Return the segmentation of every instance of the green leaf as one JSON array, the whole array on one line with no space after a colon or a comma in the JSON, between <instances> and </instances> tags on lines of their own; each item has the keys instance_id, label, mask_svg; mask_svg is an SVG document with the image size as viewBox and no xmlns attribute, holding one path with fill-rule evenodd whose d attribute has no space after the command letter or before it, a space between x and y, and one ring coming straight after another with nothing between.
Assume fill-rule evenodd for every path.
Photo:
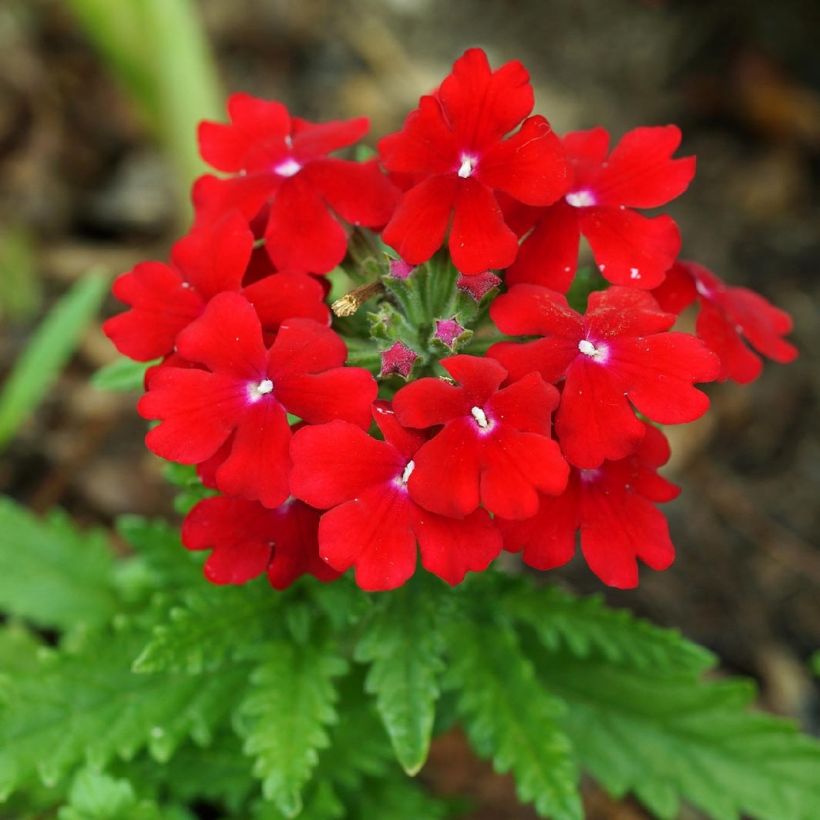
<instances>
[{"instance_id":1,"label":"green leaf","mask_svg":"<svg viewBox=\"0 0 820 820\"><path fill-rule=\"evenodd\" d=\"M444 643L442 635L444 620L441 614L444 598L433 594L432 588L422 588L412 582L383 596L377 605L355 650L356 661L372 663L365 683L367 691L376 695L377 706L400 763L408 774L414 775L420 770L428 755L437 699L439 695L439 679L444 669Z\"/></svg>"},{"instance_id":2,"label":"green leaf","mask_svg":"<svg viewBox=\"0 0 820 820\"><path fill-rule=\"evenodd\" d=\"M15 363L0 394L0 449L8 442L52 387L60 371L73 354L84 332L97 312L108 285L107 278L98 274L90 274L77 281L54 306L32 335L24 352Z\"/></svg>"},{"instance_id":3,"label":"green leaf","mask_svg":"<svg viewBox=\"0 0 820 820\"><path fill-rule=\"evenodd\" d=\"M373 818L387 818L393 820L440 820L448 816L450 812L447 802L437 799L415 784L405 779L389 778L382 778L376 781L367 781L356 797L345 816L349 820L373 820Z\"/></svg>"},{"instance_id":4,"label":"green leaf","mask_svg":"<svg viewBox=\"0 0 820 820\"><path fill-rule=\"evenodd\" d=\"M179 530L160 520L150 520L139 516L127 515L118 518L116 524L117 533L133 548L152 574L155 589L167 588L176 590L181 586L189 586L202 583L202 554L189 552L181 544Z\"/></svg>"},{"instance_id":5,"label":"green leaf","mask_svg":"<svg viewBox=\"0 0 820 820\"><path fill-rule=\"evenodd\" d=\"M108 620L116 611L118 605L112 579L114 561L106 536L98 530L80 531L73 526L65 514L55 511L45 519L39 519L9 499L0 497L0 606L9 613L27 619L40 626L67 629L83 624L99 624Z\"/></svg>"},{"instance_id":6,"label":"green leaf","mask_svg":"<svg viewBox=\"0 0 820 820\"><path fill-rule=\"evenodd\" d=\"M236 587L206 586L203 580L198 588L184 595L184 605L172 607L165 622L153 627L153 636L133 664L134 671L139 673L170 672L182 672L196 674L217 669L229 658L270 634L281 604L281 597L265 583L255 583Z\"/></svg>"},{"instance_id":7,"label":"green leaf","mask_svg":"<svg viewBox=\"0 0 820 820\"><path fill-rule=\"evenodd\" d=\"M130 782L123 779L117 779L91 768L86 768L78 773L71 786L68 805L60 809L58 816L59 820L120 820L127 817L131 820L162 820L157 806L146 801L139 801Z\"/></svg>"},{"instance_id":8,"label":"green leaf","mask_svg":"<svg viewBox=\"0 0 820 820\"><path fill-rule=\"evenodd\" d=\"M334 705L337 695L333 679L344 672L348 666L341 658L327 648L290 644L280 641L270 641L264 648L265 658L252 674L250 691L240 706L237 720L239 732L245 739L244 752L256 758L253 773L262 779L264 793L286 817L294 817L301 811L303 804L302 792L318 762L318 750L328 746L327 726L337 720Z\"/></svg>"},{"instance_id":9,"label":"green leaf","mask_svg":"<svg viewBox=\"0 0 820 820\"><path fill-rule=\"evenodd\" d=\"M559 723L564 707L536 678L532 664L522 652L514 632L504 624L488 622L482 623L474 618L466 618L453 627L450 641L451 663L447 678L448 685L457 691L459 711L472 744L480 755L492 758L497 772L512 771L521 800L533 802L539 814L558 820L581 820L581 806L577 788L578 777L570 744Z\"/></svg>"},{"instance_id":10,"label":"green leaf","mask_svg":"<svg viewBox=\"0 0 820 820\"><path fill-rule=\"evenodd\" d=\"M196 5L192 0L69 0L70 8L116 76L138 106L143 117L174 163L178 178L180 201L187 213L190 183L206 169L198 154L195 136L198 123L203 119L218 119L224 116L216 71Z\"/></svg>"},{"instance_id":11,"label":"green leaf","mask_svg":"<svg viewBox=\"0 0 820 820\"><path fill-rule=\"evenodd\" d=\"M242 690L248 668L239 665L223 670L219 676L137 675L130 670L132 660L145 638L144 631L131 627L90 639L74 653L54 653L41 659L37 669L14 680L0 711L0 800L37 774L46 785L53 785L86 760L100 768L118 755L127 759L146 746L155 758L166 761L178 745L189 736L201 743L208 742L213 728L225 722L233 700Z\"/></svg>"},{"instance_id":12,"label":"green leaf","mask_svg":"<svg viewBox=\"0 0 820 820\"><path fill-rule=\"evenodd\" d=\"M577 597L554 586L538 586L522 580L509 586L503 598L502 610L514 619L534 629L542 643L550 650L564 647L579 658L601 657L617 664L649 669L661 668L701 672L713 664L713 656L708 651L686 640L677 631L661 628L637 618L628 611L608 608L599 596Z\"/></svg>"},{"instance_id":13,"label":"green leaf","mask_svg":"<svg viewBox=\"0 0 820 820\"><path fill-rule=\"evenodd\" d=\"M117 392L142 391L144 383L145 374L148 368L158 363L159 359L148 362L137 362L125 357L121 357L99 369L94 373L91 379L92 384L99 390Z\"/></svg>"},{"instance_id":14,"label":"green leaf","mask_svg":"<svg viewBox=\"0 0 820 820\"><path fill-rule=\"evenodd\" d=\"M16 321L29 319L34 316L39 308L42 297L42 288L37 265L34 236L22 223L8 224L0 233L0 316Z\"/></svg>"},{"instance_id":15,"label":"green leaf","mask_svg":"<svg viewBox=\"0 0 820 820\"><path fill-rule=\"evenodd\" d=\"M576 749L582 765L617 798L631 790L660 818L676 818L681 800L689 801L713 818L730 820L743 814L763 820L812 820L820 815L820 743L799 734L789 721L749 710L755 689L745 681L699 682L689 674L665 675L643 670L620 668L603 661L580 660L565 653L542 654L541 677L569 706L562 722Z\"/></svg>"}]
</instances>

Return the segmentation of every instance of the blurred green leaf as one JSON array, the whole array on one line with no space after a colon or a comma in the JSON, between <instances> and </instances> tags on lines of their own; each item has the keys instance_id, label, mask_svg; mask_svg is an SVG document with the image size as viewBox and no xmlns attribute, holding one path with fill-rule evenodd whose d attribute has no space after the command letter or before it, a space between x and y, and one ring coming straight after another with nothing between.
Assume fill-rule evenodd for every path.
<instances>
[{"instance_id":1,"label":"blurred green leaf","mask_svg":"<svg viewBox=\"0 0 820 820\"><path fill-rule=\"evenodd\" d=\"M74 352L84 332L97 312L108 285L107 279L99 274L90 274L77 281L56 304L34 332L25 351L18 359L0 392L0 448L9 441L51 388L59 373Z\"/></svg>"},{"instance_id":2,"label":"blurred green leaf","mask_svg":"<svg viewBox=\"0 0 820 820\"><path fill-rule=\"evenodd\" d=\"M30 318L36 313L41 301L41 288L35 261L32 236L22 227L11 225L0 236L0 312L4 316L17 320L24 320Z\"/></svg>"},{"instance_id":3,"label":"blurred green leaf","mask_svg":"<svg viewBox=\"0 0 820 820\"><path fill-rule=\"evenodd\" d=\"M99 625L114 615L118 607L113 580L113 556L104 533L94 530L82 531L73 526L65 514L55 509L46 519L40 519L10 500L0 497L0 606L8 613L30 620L39 626L68 629L83 624Z\"/></svg>"},{"instance_id":4,"label":"blurred green leaf","mask_svg":"<svg viewBox=\"0 0 820 820\"><path fill-rule=\"evenodd\" d=\"M223 115L222 97L215 67L195 3L188 0L69 0L69 6L93 43L138 107L146 123L173 163L179 185L180 199L187 215L189 185L205 168L197 152L196 129L201 119L220 119Z\"/></svg>"},{"instance_id":5,"label":"blurred green leaf","mask_svg":"<svg viewBox=\"0 0 820 820\"><path fill-rule=\"evenodd\" d=\"M136 362L124 357L122 357L97 370L90 379L96 389L113 392L142 391L146 370L159 362L159 359L147 362Z\"/></svg>"}]
</instances>

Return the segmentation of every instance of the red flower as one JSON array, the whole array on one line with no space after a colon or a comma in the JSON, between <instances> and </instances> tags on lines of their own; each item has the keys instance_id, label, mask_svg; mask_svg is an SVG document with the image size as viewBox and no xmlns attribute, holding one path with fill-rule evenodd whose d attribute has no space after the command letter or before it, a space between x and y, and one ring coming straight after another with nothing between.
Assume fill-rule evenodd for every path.
<instances>
[{"instance_id":1,"label":"red flower","mask_svg":"<svg viewBox=\"0 0 820 820\"><path fill-rule=\"evenodd\" d=\"M700 306L695 332L718 356L721 362L720 381L730 379L742 384L751 382L761 374L762 361L755 351L779 363L788 363L794 360L798 353L796 348L781 337L792 330L792 320L788 313L775 307L761 295L747 288L727 286L720 278L699 264L692 262L679 262L668 272L666 281L652 293L664 309L678 314L698 298Z\"/></svg>"},{"instance_id":2,"label":"red flower","mask_svg":"<svg viewBox=\"0 0 820 820\"><path fill-rule=\"evenodd\" d=\"M515 260L519 239L505 223L495 195L498 190L525 204L545 206L566 192L567 168L560 142L542 116L529 116L533 106L533 94L526 69L515 60L492 72L485 53L478 49L469 49L456 63L435 94L421 97L419 107L408 116L402 130L381 140L378 147L385 167L391 172L410 175L415 184L403 196L382 237L408 262L415 265L428 260L442 244L452 215L449 246L454 266L463 273L476 274L491 268L505 267ZM505 135L520 125L520 129L505 140Z\"/></svg>"},{"instance_id":3,"label":"red flower","mask_svg":"<svg viewBox=\"0 0 820 820\"><path fill-rule=\"evenodd\" d=\"M195 230L174 245L171 265L158 262L139 263L130 271L118 277L113 286L113 294L132 309L108 319L102 328L122 354L140 361L147 361L173 352L176 336L202 312L209 299L223 291L241 291L256 308L265 331L275 331L286 318L306 317L329 325L330 313L324 302L323 288L316 280L304 274L286 273L269 275L243 288L243 278L250 263L254 238L244 219L235 212L207 227Z\"/></svg>"},{"instance_id":4,"label":"red flower","mask_svg":"<svg viewBox=\"0 0 820 820\"><path fill-rule=\"evenodd\" d=\"M695 174L695 157L671 159L681 140L679 128L671 126L637 128L627 133L608 157L609 134L602 128L570 133L562 139L573 169L570 189L563 201L536 214L530 223L536 227L522 245L517 259L507 273L507 284L522 283L539 284L561 292L568 291L576 270L580 234L586 237L601 273L612 283L643 288L655 288L676 259L681 243L678 228L672 219L665 215L649 219L637 213L633 208L652 208L664 205L685 191Z\"/></svg>"},{"instance_id":5,"label":"red flower","mask_svg":"<svg viewBox=\"0 0 820 820\"><path fill-rule=\"evenodd\" d=\"M312 424L342 419L367 428L370 421L370 405L378 391L373 377L364 369L343 367L346 356L345 344L332 330L308 319L292 319L282 325L270 350L265 346L259 321L252 305L237 293L222 293L213 298L202 315L177 338L180 355L198 367L186 368L163 366L154 369L138 409L143 417L163 421L147 433L146 442L150 450L169 460L192 464L202 463L215 454L232 435L228 457L215 471L215 484L222 492L258 501L270 508L278 507L288 496L289 443L292 436L286 413L291 413Z\"/></svg>"},{"instance_id":6,"label":"red flower","mask_svg":"<svg viewBox=\"0 0 820 820\"><path fill-rule=\"evenodd\" d=\"M645 426L637 419L629 403L650 419L663 424L687 423L701 416L709 406L709 398L691 384L714 380L720 367L716 356L691 334L666 332L675 321L675 315L662 312L651 295L644 291L615 287L590 294L587 313L583 317L570 308L562 294L534 285L517 285L492 303L489 314L502 332L518 335L538 335L544 338L524 343L497 343L487 353L501 362L515 380L535 370L549 383L565 379L556 420L556 432L566 457L575 467L596 468L606 459L618 460L632 453L644 434Z\"/></svg>"},{"instance_id":7,"label":"red flower","mask_svg":"<svg viewBox=\"0 0 820 820\"><path fill-rule=\"evenodd\" d=\"M340 575L319 558L317 536L319 512L294 499L290 499L276 509L269 509L253 501L218 496L201 500L187 515L182 527L182 542L190 550L212 550L204 566L205 577L214 584L242 584L266 572L272 587L283 590L303 574L310 574L324 582L334 579Z\"/></svg>"},{"instance_id":8,"label":"red flower","mask_svg":"<svg viewBox=\"0 0 820 820\"><path fill-rule=\"evenodd\" d=\"M312 505L329 510L322 517L319 527L320 554L335 569L343 571L354 565L357 585L367 590L384 590L400 586L414 574L418 541L424 568L453 585L459 583L468 571L483 571L501 550L501 539L485 510L476 510L462 519L447 518L424 510L408 494L407 481L414 474L416 453L426 439L417 432L404 429L384 403L377 403L373 413L385 440L375 440L353 425L343 422L305 428L294 435L291 448L293 461L292 486L295 494Z\"/></svg>"},{"instance_id":9,"label":"red flower","mask_svg":"<svg viewBox=\"0 0 820 820\"><path fill-rule=\"evenodd\" d=\"M380 171L375 161L363 163L328 158L328 154L357 142L368 130L367 118L316 124L291 116L281 103L264 101L245 94L233 94L227 103L231 124L201 123L199 133L201 155L212 167L235 176L225 179L205 175L196 184L193 195L199 221L207 221L237 207L249 221L268 205L265 233L266 249L276 267L325 273L337 265L346 253L347 237L334 213L349 223L379 228L390 219L398 193Z\"/></svg>"},{"instance_id":10,"label":"red flower","mask_svg":"<svg viewBox=\"0 0 820 820\"><path fill-rule=\"evenodd\" d=\"M406 426L416 429L444 425L414 456L415 468L409 478L408 486L412 499L429 511L454 517L462 517L471 513L482 503L490 512L510 518L524 518L535 514L538 504L537 491L553 494L561 492L566 484L568 468L555 441L550 438L550 415L558 400L557 391L536 373L530 373L501 390L500 386L507 376L506 370L494 360L458 354L444 359L440 363L461 386L456 386L441 379L425 378L405 386L395 395L394 406L398 419Z\"/></svg>"},{"instance_id":11,"label":"red flower","mask_svg":"<svg viewBox=\"0 0 820 820\"><path fill-rule=\"evenodd\" d=\"M598 468L590 470L573 469L565 493L557 497L542 496L538 514L525 521L496 520L503 533L506 550L515 552L523 550L523 561L536 569L547 570L566 564L575 554L576 531L580 530L581 549L588 566L607 585L622 588L636 587L638 580L637 558L656 571L668 568L674 560L674 548L670 540L667 521L653 503L669 501L678 495L680 489L657 474L657 468L669 461L669 446L662 432L647 424L646 431L636 452L625 459L605 462Z\"/></svg>"}]
</instances>

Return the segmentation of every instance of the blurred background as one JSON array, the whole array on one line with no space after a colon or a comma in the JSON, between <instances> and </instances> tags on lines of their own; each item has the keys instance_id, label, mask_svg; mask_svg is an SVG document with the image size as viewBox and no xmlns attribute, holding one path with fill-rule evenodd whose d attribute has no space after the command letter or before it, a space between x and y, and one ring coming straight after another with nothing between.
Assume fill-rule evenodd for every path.
<instances>
[{"instance_id":1,"label":"blurred background","mask_svg":"<svg viewBox=\"0 0 820 820\"><path fill-rule=\"evenodd\" d=\"M643 0L159 0L4 0L0 4L0 490L40 512L60 504L81 522L108 523L121 512L172 516L170 492L142 442L144 426L134 413L135 394L102 393L89 384L89 374L116 357L98 324L117 307L103 296L105 282L145 258L163 258L188 219L184 194L200 166L195 156L194 125L202 116L221 118L225 94L236 89L283 101L297 113L317 120L366 114L372 121L371 141L399 125L420 94L435 86L466 46L482 45L495 65L516 57L530 67L537 106L559 132L602 124L617 137L633 126L676 122L684 129L683 153L698 155L698 177L689 192L669 209L683 230L684 253L730 281L754 288L793 314L800 359L788 368L768 364L761 379L750 386L712 385L714 411L698 423L672 431L674 457L667 474L684 488L683 497L668 508L679 556L673 568L658 576L645 571L639 591L605 593L610 601L680 630L718 653L726 670L758 679L765 708L795 717L810 732L820 727L820 699L805 662L820 643L818 523L820 490L818 267L820 263L820 67L816 47L820 7L813 2L754 0L748 3ZM468 754L457 733L440 739L422 776L440 793L470 793L477 802L476 818L530 818L514 801L511 785ZM645 817L630 801L615 804L590 787L586 793L589 817ZM579 591L600 591L600 585L578 563L552 575ZM8 377L24 352L28 359L25 379Z\"/></svg>"}]
</instances>

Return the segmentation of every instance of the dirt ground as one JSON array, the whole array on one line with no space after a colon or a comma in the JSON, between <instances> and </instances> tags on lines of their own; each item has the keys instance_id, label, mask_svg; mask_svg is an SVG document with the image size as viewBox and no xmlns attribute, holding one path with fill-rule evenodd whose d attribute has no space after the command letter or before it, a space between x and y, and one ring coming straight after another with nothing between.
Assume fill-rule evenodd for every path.
<instances>
[{"instance_id":1,"label":"dirt ground","mask_svg":"<svg viewBox=\"0 0 820 820\"><path fill-rule=\"evenodd\" d=\"M790 367L767 366L761 379L749 387L712 386L714 409L702 422L672 431L674 458L668 473L685 491L669 509L679 561L665 574L644 573L639 591L606 593L609 601L675 627L719 653L725 670L758 678L765 707L796 717L807 730L820 731L820 699L805 662L820 643L818 524L820 482L818 277L820 209L820 65L811 33L820 21L817 3L793 1L740 3L644 0L200 0L225 87L280 99L307 117L369 115L376 136L396 127L420 94L435 85L465 46L485 46L494 62L521 58L532 72L538 108L559 131L603 123L615 136L636 125L675 122L684 128L684 152L698 154L698 177L687 195L670 209L682 228L686 256L702 262L730 281L753 287L793 314L800 359ZM20 265L32 282L13 311L0 312L0 378L26 343L27 333L55 297L82 272L99 265L113 274L144 258L162 258L173 239L173 192L167 165L60 1L4 0L0 7L0 243L12 235L21 246ZM102 395L87 385L87 375L114 355L97 327L43 406L0 459L0 489L40 511L60 503L82 521L109 522L119 513L170 514L170 500L155 460L142 448L143 425L133 413L134 397ZM424 776L439 790L469 792L477 798L476 819L529 818L511 799L510 784L470 757L458 735L439 740ZM614 804L590 787L586 801L590 818L643 818L631 802ZM595 579L578 563L554 574L578 591L601 590Z\"/></svg>"}]
</instances>

